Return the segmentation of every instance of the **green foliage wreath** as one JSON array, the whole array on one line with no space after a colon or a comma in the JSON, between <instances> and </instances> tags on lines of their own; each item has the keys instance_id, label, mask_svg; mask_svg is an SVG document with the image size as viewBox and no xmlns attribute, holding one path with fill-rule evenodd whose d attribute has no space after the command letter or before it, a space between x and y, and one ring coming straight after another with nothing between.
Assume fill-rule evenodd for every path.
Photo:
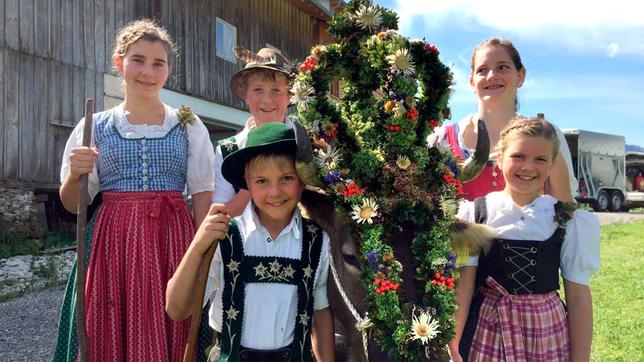
<instances>
[{"instance_id":1,"label":"green foliage wreath","mask_svg":"<svg viewBox=\"0 0 644 362\"><path fill-rule=\"evenodd\" d=\"M454 279L455 256L451 250L448 230L454 221L455 199L462 185L457 180L460 169L448 150L427 147L426 138L440 123L448 101L452 73L439 59L436 47L423 40L408 40L396 31L398 19L393 11L373 5L367 0L353 0L329 22L329 31L335 40L333 44L316 46L301 65L292 90L298 117L313 141L323 189L336 198L337 209L352 223L352 229L361 246L362 281L368 291L368 312L373 325L372 333L383 350L396 360L417 360L419 356L435 356L444 352L446 344L453 337L455 306ZM411 224L416 233L411 245L416 263L416 277L421 288L422 299L408 309L399 295L402 267L389 241ZM341 99L337 102L328 97L329 85L333 78L341 78L343 86Z\"/></svg>"}]
</instances>

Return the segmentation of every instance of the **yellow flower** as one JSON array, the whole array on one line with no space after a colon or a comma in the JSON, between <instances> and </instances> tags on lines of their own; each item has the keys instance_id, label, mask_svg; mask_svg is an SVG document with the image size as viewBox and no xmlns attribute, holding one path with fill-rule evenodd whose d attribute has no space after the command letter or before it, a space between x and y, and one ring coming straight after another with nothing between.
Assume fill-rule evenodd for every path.
<instances>
[{"instance_id":1,"label":"yellow flower","mask_svg":"<svg viewBox=\"0 0 644 362\"><path fill-rule=\"evenodd\" d=\"M411 161L410 161L409 157L402 155L403 156L399 156L396 162L397 167L398 167L403 170L407 170L411 165Z\"/></svg>"},{"instance_id":2,"label":"yellow flower","mask_svg":"<svg viewBox=\"0 0 644 362\"><path fill-rule=\"evenodd\" d=\"M395 102L391 100L389 100L385 103L384 108L384 109L386 113L390 113L393 109L395 105Z\"/></svg>"},{"instance_id":3,"label":"yellow flower","mask_svg":"<svg viewBox=\"0 0 644 362\"><path fill-rule=\"evenodd\" d=\"M438 328L438 322L431 317L428 312L421 312L419 316L414 314L412 318L412 325L411 340L420 340L423 345L433 338L439 333Z\"/></svg>"},{"instance_id":4,"label":"yellow flower","mask_svg":"<svg viewBox=\"0 0 644 362\"><path fill-rule=\"evenodd\" d=\"M378 216L377 209L378 211L378 206L374 199L369 198L365 198L362 205L353 205L353 210L351 214L353 220L357 221L358 223L362 223L366 222L372 225L373 221L373 218Z\"/></svg>"},{"instance_id":5,"label":"yellow flower","mask_svg":"<svg viewBox=\"0 0 644 362\"><path fill-rule=\"evenodd\" d=\"M393 54L386 57L391 66L398 71L406 75L413 75L415 72L415 66L411 59L411 55L409 53L407 49L399 49Z\"/></svg>"}]
</instances>

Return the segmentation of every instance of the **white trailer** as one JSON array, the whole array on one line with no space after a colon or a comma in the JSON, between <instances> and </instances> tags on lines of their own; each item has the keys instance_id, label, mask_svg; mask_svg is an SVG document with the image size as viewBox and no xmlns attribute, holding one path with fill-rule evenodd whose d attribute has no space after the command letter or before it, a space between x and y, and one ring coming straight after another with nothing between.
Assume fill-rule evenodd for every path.
<instances>
[{"instance_id":1,"label":"white trailer","mask_svg":"<svg viewBox=\"0 0 644 362\"><path fill-rule=\"evenodd\" d=\"M563 131L571 153L574 173L578 180L577 201L590 203L596 211L619 211L623 209L627 194L625 182L625 136L612 135L577 129L564 129Z\"/></svg>"}]
</instances>

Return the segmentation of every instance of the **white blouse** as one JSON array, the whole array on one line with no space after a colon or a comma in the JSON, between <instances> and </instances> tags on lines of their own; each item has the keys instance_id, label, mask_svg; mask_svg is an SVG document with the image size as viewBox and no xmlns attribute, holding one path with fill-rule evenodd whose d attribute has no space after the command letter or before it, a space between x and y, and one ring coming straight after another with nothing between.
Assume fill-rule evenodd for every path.
<instances>
[{"instance_id":1,"label":"white blouse","mask_svg":"<svg viewBox=\"0 0 644 362\"><path fill-rule=\"evenodd\" d=\"M187 185L188 194L192 195L203 191L213 191L214 187L214 149L207 130L202 121L195 115L196 120L194 124L186 124L189 145L188 150ZM150 125L144 124L136 125L130 124L125 114L122 104L114 108L114 123L118 131L123 138L157 138L165 136L179 121L177 114L178 110L164 104L165 110L165 117L162 125ZM69 159L72 148L82 147L82 139L85 121L83 117L74 129L67 141L63 156L60 174L60 179L62 184L70 166ZM99 191L99 180L96 166L88 178L88 189L92 199ZM92 137L91 146L95 148L94 131L92 129Z\"/></svg>"},{"instance_id":2,"label":"white blouse","mask_svg":"<svg viewBox=\"0 0 644 362\"><path fill-rule=\"evenodd\" d=\"M244 347L258 349L275 349L285 347L293 341L297 310L297 286L293 285L272 283L249 283L245 288L244 316L240 343ZM243 241L244 255L263 256L273 256L300 259L302 248L302 215L297 207L290 222L274 241L267 230L260 222L251 201L240 216L236 217L240 233ZM220 248L218 247L214 255L209 274L204 303L210 298L211 302L209 314L210 326L217 331L221 331L222 320L223 266ZM315 276L313 288L314 310L320 310L329 307L327 295L327 280L329 265L329 250L330 240L327 233L323 231L323 240L319 263Z\"/></svg>"},{"instance_id":3,"label":"white blouse","mask_svg":"<svg viewBox=\"0 0 644 362\"><path fill-rule=\"evenodd\" d=\"M571 155L565 137L559 128L553 124L557 134L560 144L560 153L563 157L566 163L567 168L569 172L569 181L571 192L573 197L577 196L578 182L574 175ZM438 145L451 150L447 138L447 134L445 126L442 126L435 129L433 133L428 136L427 140L429 148ZM471 122L476 118L473 114L465 117L458 122L458 133L457 137L459 145L471 155L475 150L464 145L464 138L463 140L464 131ZM491 145L490 156L490 160L495 161L494 150L495 145Z\"/></svg>"},{"instance_id":4,"label":"white blouse","mask_svg":"<svg viewBox=\"0 0 644 362\"><path fill-rule=\"evenodd\" d=\"M508 194L501 192L492 192L486 196L487 214L487 225L495 230L498 238L517 240L546 240L554 233L558 226L553 220L555 214L554 207L557 200L548 195L538 197L531 203L523 207L517 206ZM600 228L598 219L595 215L587 211L578 209L574 213L573 218L567 222L566 233L561 249L560 260L561 273L563 278L582 285L588 285L591 275L597 271L600 265ZM474 202L467 201L460 204L457 218L467 221L474 222ZM465 266L478 266L478 257L470 257Z\"/></svg>"}]
</instances>

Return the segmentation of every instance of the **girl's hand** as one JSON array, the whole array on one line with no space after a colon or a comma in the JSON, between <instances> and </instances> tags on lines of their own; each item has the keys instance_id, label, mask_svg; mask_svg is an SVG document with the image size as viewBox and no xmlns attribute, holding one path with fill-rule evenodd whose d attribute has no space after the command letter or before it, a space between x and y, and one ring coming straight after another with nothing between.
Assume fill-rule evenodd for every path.
<instances>
[{"instance_id":1,"label":"girl's hand","mask_svg":"<svg viewBox=\"0 0 644 362\"><path fill-rule=\"evenodd\" d=\"M204 254L209 247L216 241L223 239L226 235L231 218L227 213L227 207L223 204L215 204L211 206L207 215L201 224L194 237L195 248L199 250L200 253Z\"/></svg>"},{"instance_id":2,"label":"girl's hand","mask_svg":"<svg viewBox=\"0 0 644 362\"><path fill-rule=\"evenodd\" d=\"M70 164L69 172L73 180L79 180L81 175L91 173L93 170L96 158L98 155L98 148L81 147L71 149L69 160Z\"/></svg>"}]
</instances>

